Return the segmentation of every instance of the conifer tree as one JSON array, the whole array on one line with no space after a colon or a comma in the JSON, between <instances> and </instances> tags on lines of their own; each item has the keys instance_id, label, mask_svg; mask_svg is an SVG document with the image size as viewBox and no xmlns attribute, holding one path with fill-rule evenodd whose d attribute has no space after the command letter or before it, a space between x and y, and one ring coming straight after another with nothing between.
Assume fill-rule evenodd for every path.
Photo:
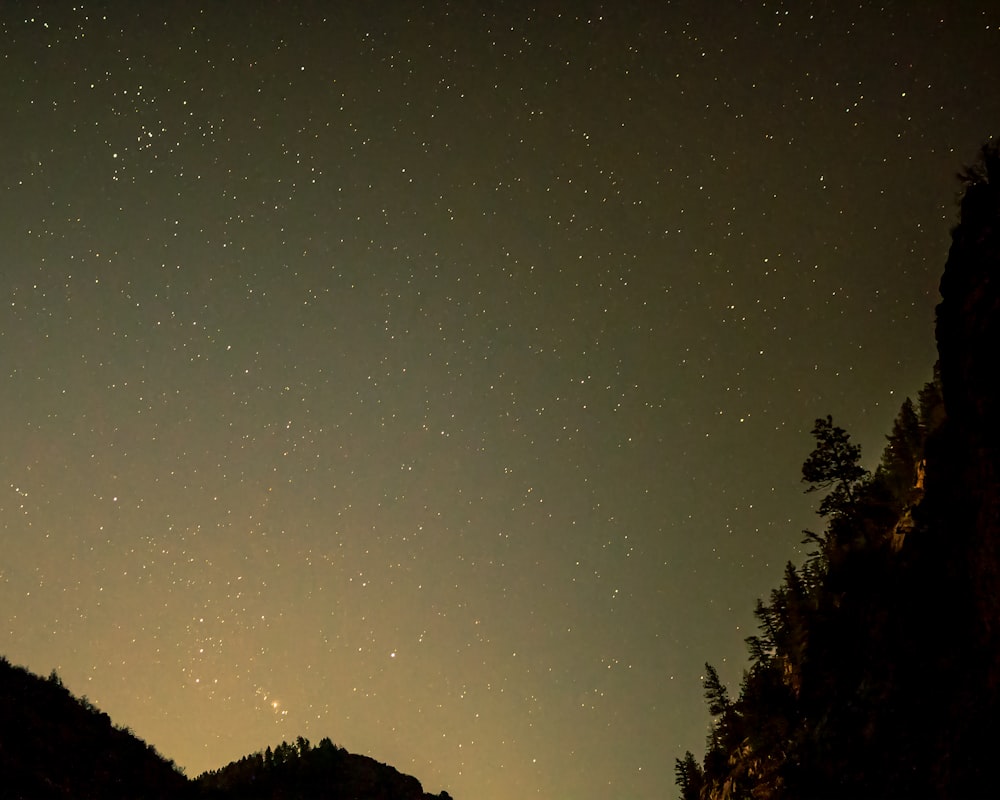
<instances>
[{"instance_id":1,"label":"conifer tree","mask_svg":"<svg viewBox=\"0 0 1000 800\"><path fill-rule=\"evenodd\" d=\"M854 501L862 481L868 474L860 465L861 447L851 443L849 434L842 428L833 424L832 416L827 415L826 419L817 419L812 432L816 442L816 447L802 467L803 480L811 484L806 492L829 491L820 504L818 512L821 516L841 515L846 512Z\"/></svg>"}]
</instances>

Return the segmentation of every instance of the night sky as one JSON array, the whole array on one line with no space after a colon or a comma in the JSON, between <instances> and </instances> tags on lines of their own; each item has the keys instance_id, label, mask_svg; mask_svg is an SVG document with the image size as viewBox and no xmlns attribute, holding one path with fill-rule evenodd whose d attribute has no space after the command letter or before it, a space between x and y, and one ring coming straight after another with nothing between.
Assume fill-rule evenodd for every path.
<instances>
[{"instance_id":1,"label":"night sky","mask_svg":"<svg viewBox=\"0 0 1000 800\"><path fill-rule=\"evenodd\" d=\"M780 582L785 561L802 559L801 528L821 524L799 478L814 418L832 413L875 462L900 403L932 376L934 303L956 213L957 172L999 128L1000 9L992 2L688 3L409 3L5 4L0 12L0 422L0 653L88 698L194 775L301 734L383 760L460 800L673 798L673 758L702 751L709 719L700 688L705 660L738 683L755 600Z\"/></svg>"}]
</instances>

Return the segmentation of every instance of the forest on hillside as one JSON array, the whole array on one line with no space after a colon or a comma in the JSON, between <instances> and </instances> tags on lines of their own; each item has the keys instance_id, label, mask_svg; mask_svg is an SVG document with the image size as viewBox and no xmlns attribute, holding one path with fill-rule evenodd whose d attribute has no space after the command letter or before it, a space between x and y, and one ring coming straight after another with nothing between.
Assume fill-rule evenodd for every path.
<instances>
[{"instance_id":1,"label":"forest on hillside","mask_svg":"<svg viewBox=\"0 0 1000 800\"><path fill-rule=\"evenodd\" d=\"M816 420L812 433L816 444L801 469L807 492L817 493L820 527L803 532L809 555L801 565L786 564L783 582L755 607L760 633L748 638L749 663L734 697L711 665L706 665L704 692L712 722L703 760L689 752L674 765L681 800L840 800L844 798L970 798L996 795L991 763L1000 741L995 722L1000 694L1000 379L1000 141L984 145L977 162L961 173L961 212L942 280L936 327L939 359L932 378L915 399L903 402L876 469L863 469L860 448L831 417Z\"/></svg>"}]
</instances>

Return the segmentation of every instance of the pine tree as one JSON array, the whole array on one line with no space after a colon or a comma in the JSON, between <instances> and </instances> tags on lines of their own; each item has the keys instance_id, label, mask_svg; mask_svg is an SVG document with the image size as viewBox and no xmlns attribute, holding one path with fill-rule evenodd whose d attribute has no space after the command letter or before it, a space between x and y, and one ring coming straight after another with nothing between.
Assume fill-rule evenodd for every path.
<instances>
[{"instance_id":1,"label":"pine tree","mask_svg":"<svg viewBox=\"0 0 1000 800\"><path fill-rule=\"evenodd\" d=\"M832 415L823 419L817 419L812 432L816 442L816 447L802 467L803 480L811 484L806 492L829 491L820 504L818 513L822 516L836 516L844 514L852 507L867 471L860 465L861 447L851 443L849 434L842 428L833 425Z\"/></svg>"},{"instance_id":2,"label":"pine tree","mask_svg":"<svg viewBox=\"0 0 1000 800\"><path fill-rule=\"evenodd\" d=\"M702 790L704 783L704 774L702 769L691 752L687 751L683 759L675 759L675 782L681 791L680 800L700 800Z\"/></svg>"}]
</instances>

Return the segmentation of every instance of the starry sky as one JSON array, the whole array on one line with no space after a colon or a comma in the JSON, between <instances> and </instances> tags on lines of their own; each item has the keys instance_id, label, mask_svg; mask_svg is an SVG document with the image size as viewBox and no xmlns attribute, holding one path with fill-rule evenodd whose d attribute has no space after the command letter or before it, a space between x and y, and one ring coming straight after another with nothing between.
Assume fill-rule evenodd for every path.
<instances>
[{"instance_id":1,"label":"starry sky","mask_svg":"<svg viewBox=\"0 0 1000 800\"><path fill-rule=\"evenodd\" d=\"M999 128L1000 10L991 2L747 2L401 3L6 3L0 11L0 223L3 308L0 312L0 653L44 675L56 668L65 682L194 775L298 734L373 756L458 799L673 797L673 758L702 748L709 720L699 681L709 660L732 685L739 680L755 600L780 582L784 562L802 558L801 529L819 524L799 478L814 418L832 413L875 463L901 400L929 379L935 355L932 311L956 213L956 173Z\"/></svg>"}]
</instances>

